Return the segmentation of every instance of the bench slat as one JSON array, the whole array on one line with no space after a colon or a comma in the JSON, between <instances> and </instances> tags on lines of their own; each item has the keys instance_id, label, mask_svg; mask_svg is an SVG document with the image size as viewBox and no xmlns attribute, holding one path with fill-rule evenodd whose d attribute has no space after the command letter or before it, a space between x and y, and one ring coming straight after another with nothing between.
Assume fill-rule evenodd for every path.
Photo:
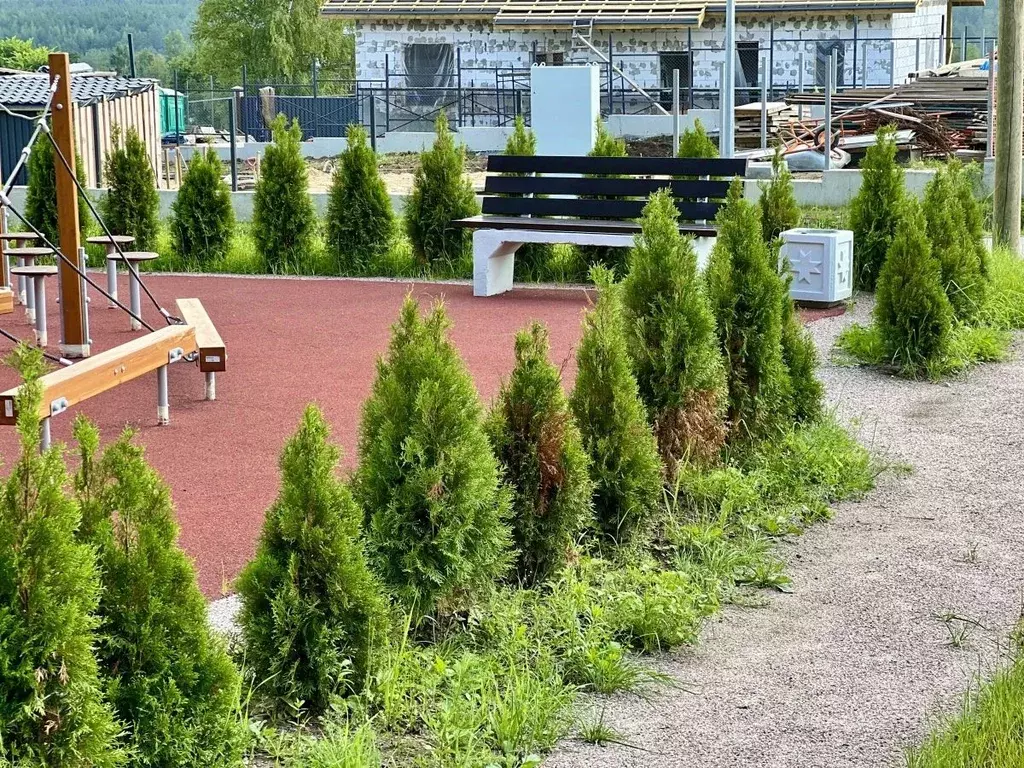
<instances>
[{"instance_id":1,"label":"bench slat","mask_svg":"<svg viewBox=\"0 0 1024 768\"><path fill-rule=\"evenodd\" d=\"M609 234L637 234L641 229L640 225L633 221L611 221L576 219L511 217L482 215L455 220L452 225L462 228L477 229L526 230L562 232L597 232ZM718 233L714 226L684 224L679 225L679 232L699 237L714 237Z\"/></svg>"},{"instance_id":2,"label":"bench slat","mask_svg":"<svg viewBox=\"0 0 1024 768\"><path fill-rule=\"evenodd\" d=\"M675 199L697 198L726 198L729 186L729 181L673 180L667 179L615 178L556 176L498 176L490 175L485 180L484 194L586 195L599 195L617 197L647 197L660 190L667 188Z\"/></svg>"},{"instance_id":3,"label":"bench slat","mask_svg":"<svg viewBox=\"0 0 1024 768\"><path fill-rule=\"evenodd\" d=\"M695 176L717 176L728 177L745 175L747 160L740 158L680 158L539 156L489 155L487 169L491 173L529 173L562 174Z\"/></svg>"},{"instance_id":4,"label":"bench slat","mask_svg":"<svg viewBox=\"0 0 1024 768\"><path fill-rule=\"evenodd\" d=\"M622 199L610 200L598 200L571 198L543 198L485 197L482 206L483 213L501 215L566 216L587 218L636 219L640 217L647 201ZM714 202L701 203L693 202L681 202L676 204L682 218L688 220L713 220L722 204Z\"/></svg>"},{"instance_id":5,"label":"bench slat","mask_svg":"<svg viewBox=\"0 0 1024 768\"><path fill-rule=\"evenodd\" d=\"M177 299L177 306L179 314L186 324L194 327L196 331L196 341L199 351L199 367L201 372L221 372L226 370L226 347L219 333L207 313L201 302L198 298Z\"/></svg>"}]
</instances>

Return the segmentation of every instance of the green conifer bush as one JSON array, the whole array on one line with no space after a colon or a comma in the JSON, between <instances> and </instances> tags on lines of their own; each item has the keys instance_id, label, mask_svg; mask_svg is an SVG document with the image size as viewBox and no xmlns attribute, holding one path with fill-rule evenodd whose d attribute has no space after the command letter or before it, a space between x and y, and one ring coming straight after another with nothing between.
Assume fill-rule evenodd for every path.
<instances>
[{"instance_id":1,"label":"green conifer bush","mask_svg":"<svg viewBox=\"0 0 1024 768\"><path fill-rule=\"evenodd\" d=\"M512 519L513 542L518 552L516 575L521 582L532 585L557 573L566 562L575 538L592 517L591 497L593 489L589 476L587 455L583 449L579 430L572 417L561 383L560 371L549 361L548 332L541 324L535 322L517 335L515 345L516 366L503 387L487 422L491 442L507 482L513 490Z\"/></svg>"},{"instance_id":2,"label":"green conifer bush","mask_svg":"<svg viewBox=\"0 0 1024 768\"><path fill-rule=\"evenodd\" d=\"M104 174L108 191L102 202L102 213L105 222L112 233L132 236L136 239L132 247L136 250L151 250L155 243L159 227L159 202L154 173L146 147L134 126L123 133L119 126L115 126L112 132L113 149L106 159L104 166Z\"/></svg>"},{"instance_id":3,"label":"green conifer bush","mask_svg":"<svg viewBox=\"0 0 1024 768\"><path fill-rule=\"evenodd\" d=\"M719 156L717 144L708 135L700 119L696 119L692 128L685 128L680 136L678 157L691 158L715 158Z\"/></svg>"},{"instance_id":4,"label":"green conifer bush","mask_svg":"<svg viewBox=\"0 0 1024 768\"><path fill-rule=\"evenodd\" d=\"M778 147L772 161L772 179L767 183L759 182L760 193L759 204L761 216L762 234L765 241L770 243L780 237L781 233L797 226L800 220L800 211L795 198L792 181L792 175L782 154Z\"/></svg>"},{"instance_id":5,"label":"green conifer bush","mask_svg":"<svg viewBox=\"0 0 1024 768\"><path fill-rule=\"evenodd\" d=\"M436 122L436 139L431 149L423 152L414 177L413 187L403 214L407 233L415 255L420 264L447 273L456 273L464 270L469 258L470 230L454 226L452 221L478 214L479 209L470 180L465 174L465 147L457 142L449 129L446 115L441 111Z\"/></svg>"},{"instance_id":6,"label":"green conifer bush","mask_svg":"<svg viewBox=\"0 0 1024 768\"><path fill-rule=\"evenodd\" d=\"M879 278L874 316L886 357L905 374L914 375L928 363L941 356L949 340L953 316L952 309L941 284L941 268L931 253L924 214L918 201L907 198L897 219L896 234Z\"/></svg>"},{"instance_id":7,"label":"green conifer bush","mask_svg":"<svg viewBox=\"0 0 1024 768\"><path fill-rule=\"evenodd\" d=\"M947 169L952 178L963 216L969 240L977 253L982 275L986 280L990 280L989 250L985 243L984 214L982 206L975 192L982 170L976 162L965 166L956 159L950 161Z\"/></svg>"},{"instance_id":8,"label":"green conifer bush","mask_svg":"<svg viewBox=\"0 0 1024 768\"><path fill-rule=\"evenodd\" d=\"M545 243L523 243L514 254L516 279L536 279L543 275L545 269L553 256L553 245ZM507 142L505 150L505 155L518 156L534 156L536 152L536 138L532 131L527 128L521 115L516 115L514 129Z\"/></svg>"},{"instance_id":9,"label":"green conifer bush","mask_svg":"<svg viewBox=\"0 0 1024 768\"><path fill-rule=\"evenodd\" d=\"M82 460L74 483L83 518L79 539L96 550L102 580L96 652L112 706L125 727L133 766L158 768L239 765L245 733L238 713L240 678L221 640L214 635L208 623L205 598L198 589L193 564L177 544L178 531L168 487L146 461L142 448L134 444L129 429L98 458L99 433L85 418L80 416L74 426Z\"/></svg>"},{"instance_id":10,"label":"green conifer bush","mask_svg":"<svg viewBox=\"0 0 1024 768\"><path fill-rule=\"evenodd\" d=\"M583 335L577 350L578 373L570 404L583 438L584 447L589 456L594 489L595 526L602 543L629 546L641 544L646 540L661 499L662 469L657 443L647 421L647 416L630 363L619 289L608 269L594 268L590 274L600 291L598 302L583 320Z\"/></svg>"},{"instance_id":11,"label":"green conifer bush","mask_svg":"<svg viewBox=\"0 0 1024 768\"><path fill-rule=\"evenodd\" d=\"M742 181L736 179L731 185L726 206L720 210L717 218L718 236L707 269L708 290L716 320L720 348L724 358L728 391L728 418L731 442L743 442L779 435L790 421L786 406L790 401L790 382L782 354L782 304L784 284L773 261L775 251L764 242L757 210L753 204L743 199Z\"/></svg>"},{"instance_id":12,"label":"green conifer bush","mask_svg":"<svg viewBox=\"0 0 1024 768\"><path fill-rule=\"evenodd\" d=\"M783 278L781 322L781 345L783 362L788 372L790 387L790 401L788 410L796 422L805 423L816 421L823 413L824 387L817 375L819 358L813 338L798 317L788 288L793 276L788 274Z\"/></svg>"},{"instance_id":13,"label":"green conifer bush","mask_svg":"<svg viewBox=\"0 0 1024 768\"><path fill-rule=\"evenodd\" d=\"M306 164L300 149L301 129L296 119L289 125L283 115L278 115L272 123L273 143L265 149L260 178L256 186L253 202L252 231L257 250L272 273L298 272L309 251L316 223L316 215L308 191L308 177Z\"/></svg>"},{"instance_id":14,"label":"green conifer bush","mask_svg":"<svg viewBox=\"0 0 1024 768\"><path fill-rule=\"evenodd\" d=\"M223 167L214 149L209 148L204 152L196 152L189 163L177 196L172 204L171 230L177 254L185 266L200 268L225 258L228 252L235 225L235 217L230 195L230 189L223 178Z\"/></svg>"},{"instance_id":15,"label":"green conifer bush","mask_svg":"<svg viewBox=\"0 0 1024 768\"><path fill-rule=\"evenodd\" d=\"M40 351L19 345L11 359L25 381L16 398L17 424L22 449L2 487L0 498L0 764L20 767L61 768L106 768L123 764L125 755L116 746L120 728L104 698L93 647L100 585L93 549L75 539L81 516L78 506L65 490L68 480L62 449L56 446L40 454L39 409L42 394L38 379L45 370Z\"/></svg>"},{"instance_id":16,"label":"green conifer bush","mask_svg":"<svg viewBox=\"0 0 1024 768\"><path fill-rule=\"evenodd\" d=\"M371 563L395 597L417 617L452 608L466 593L502 575L509 565L508 494L500 485L498 465L484 430L482 409L474 383L447 334L449 323L443 305L437 305L426 319L421 319L417 303L409 296L393 329L388 354L379 361L371 395L364 405L360 434L360 461L356 482L357 497L366 512Z\"/></svg>"},{"instance_id":17,"label":"green conifer bush","mask_svg":"<svg viewBox=\"0 0 1024 768\"><path fill-rule=\"evenodd\" d=\"M63 165L56 156L52 145L48 139L42 136L34 143L26 164L28 179L24 212L27 219L53 244L59 246L59 236L57 215L55 163ZM80 231L84 237L90 230L92 216L86 202L84 193L79 192L79 213ZM83 163L76 153L76 177L83 190L86 182Z\"/></svg>"},{"instance_id":18,"label":"green conifer bush","mask_svg":"<svg viewBox=\"0 0 1024 768\"><path fill-rule=\"evenodd\" d=\"M328 244L339 274L366 274L379 258L387 253L393 241L396 225L395 217L386 187L379 173L377 155L369 144L367 131L360 125L353 124L348 127L346 148L339 158L338 166L333 175L327 212Z\"/></svg>"},{"instance_id":19,"label":"green conifer bush","mask_svg":"<svg viewBox=\"0 0 1024 768\"><path fill-rule=\"evenodd\" d=\"M605 266L615 271L619 278L626 272L628 249L616 247L584 245L577 246L580 262L589 266L598 265ZM611 135L603 121L599 117L596 122L596 135L594 147L587 155L593 157L625 157L627 154L625 140Z\"/></svg>"},{"instance_id":20,"label":"green conifer bush","mask_svg":"<svg viewBox=\"0 0 1024 768\"><path fill-rule=\"evenodd\" d=\"M854 233L854 287L860 290L873 291L890 246L894 238L900 207L905 196L903 171L896 161L895 127L887 126L878 131L876 144L868 149L861 164L862 186L850 206L850 226Z\"/></svg>"},{"instance_id":21,"label":"green conifer bush","mask_svg":"<svg viewBox=\"0 0 1024 768\"><path fill-rule=\"evenodd\" d=\"M367 564L362 535L362 513L347 486L334 477L340 451L328 442L329 429L319 409L312 405L306 408L296 434L286 442L280 461L282 485L277 499L268 511L254 560L245 567L237 582L241 605L239 620L246 649L246 662L261 693L279 712L300 709L313 716L324 713L334 696L361 691L372 668L374 650L387 640L387 606Z\"/></svg>"},{"instance_id":22,"label":"green conifer bush","mask_svg":"<svg viewBox=\"0 0 1024 768\"><path fill-rule=\"evenodd\" d=\"M658 440L660 454L671 479L680 460L689 459L702 463L715 460L726 438L723 417L726 390L723 369L715 328L715 320L698 269L697 256L691 239L680 235L677 222L679 215L667 190L653 194L644 209L640 234L630 255L628 273L621 288L628 345L640 393Z\"/></svg>"}]
</instances>

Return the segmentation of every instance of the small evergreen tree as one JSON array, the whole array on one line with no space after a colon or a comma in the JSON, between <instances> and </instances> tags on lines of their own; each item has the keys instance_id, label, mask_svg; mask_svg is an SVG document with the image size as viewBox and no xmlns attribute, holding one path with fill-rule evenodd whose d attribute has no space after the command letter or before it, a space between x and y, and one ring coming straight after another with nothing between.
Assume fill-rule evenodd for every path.
<instances>
[{"instance_id":1,"label":"small evergreen tree","mask_svg":"<svg viewBox=\"0 0 1024 768\"><path fill-rule=\"evenodd\" d=\"M628 273L622 287L628 343L641 396L651 420L669 479L675 476L675 466L684 458L704 463L716 459L726 437L722 419L725 399L725 381L715 328L715 320L698 273L697 256L691 240L680 235L677 222L679 214L667 189L652 195L641 218L641 232L630 255Z\"/></svg>"},{"instance_id":2,"label":"small evergreen tree","mask_svg":"<svg viewBox=\"0 0 1024 768\"><path fill-rule=\"evenodd\" d=\"M469 231L453 225L453 221L475 215L480 211L470 180L465 174L465 147L456 143L448 127L447 118L442 110L436 121L436 138L432 148L422 153L414 178L413 187L404 211L406 230L416 257L422 265L448 272L461 272L469 254Z\"/></svg>"},{"instance_id":3,"label":"small evergreen tree","mask_svg":"<svg viewBox=\"0 0 1024 768\"><path fill-rule=\"evenodd\" d=\"M741 442L774 436L782 431L789 423L790 384L781 348L783 283L772 260L773 251L764 241L757 209L743 198L742 182L738 179L731 184L726 205L720 210L717 218L718 236L707 270L708 289L717 324L720 347L724 358L728 388L728 420L730 427L730 441Z\"/></svg>"},{"instance_id":4,"label":"small evergreen tree","mask_svg":"<svg viewBox=\"0 0 1024 768\"><path fill-rule=\"evenodd\" d=\"M813 337L799 320L789 290L792 275L787 272L783 280L781 295L782 308L781 315L781 346L783 362L788 373L790 385L790 403L788 409L796 423L806 423L819 419L823 409L824 387L817 375L819 360Z\"/></svg>"},{"instance_id":5,"label":"small evergreen tree","mask_svg":"<svg viewBox=\"0 0 1024 768\"><path fill-rule=\"evenodd\" d=\"M582 245L577 247L580 262L589 266L598 265L610 268L620 277L625 273L628 250L620 247ZM598 118L596 122L596 137L594 146L587 156L594 157L625 157L627 153L624 139L617 139L610 133L602 120Z\"/></svg>"},{"instance_id":6,"label":"small evergreen tree","mask_svg":"<svg viewBox=\"0 0 1024 768\"><path fill-rule=\"evenodd\" d=\"M647 539L655 513L661 500L662 472L657 443L647 422L647 417L630 364L618 286L614 285L611 273L606 269L594 268L590 275L601 291L596 305L583 319L583 335L577 350L578 373L570 404L583 438L584 447L589 456L594 489L595 524L599 538L605 544L636 547Z\"/></svg>"},{"instance_id":7,"label":"small evergreen tree","mask_svg":"<svg viewBox=\"0 0 1024 768\"><path fill-rule=\"evenodd\" d=\"M800 219L800 214L793 190L792 175L782 154L781 149L777 148L772 161L772 178L767 184L759 182L760 194L759 203L761 216L762 236L766 242L770 243L779 238L782 232L796 227Z\"/></svg>"},{"instance_id":8,"label":"small evergreen tree","mask_svg":"<svg viewBox=\"0 0 1024 768\"><path fill-rule=\"evenodd\" d=\"M97 653L114 711L126 725L133 766L159 768L195 766L235 766L240 762L244 735L237 709L239 702L239 677L220 639L214 636L208 623L205 599L199 590L191 562L176 542L178 533L168 487L144 459L143 450L133 443L130 429L97 460L99 432L81 415L75 422L75 435L80 447L81 463L74 485L84 521L78 536L97 551L102 580Z\"/></svg>"},{"instance_id":9,"label":"small evergreen tree","mask_svg":"<svg viewBox=\"0 0 1024 768\"><path fill-rule=\"evenodd\" d=\"M854 285L858 290L873 291L893 238L899 210L905 197L903 169L896 163L895 127L887 126L878 131L876 144L868 149L861 164L862 186L850 206L850 224L854 234Z\"/></svg>"},{"instance_id":10,"label":"small evergreen tree","mask_svg":"<svg viewBox=\"0 0 1024 768\"><path fill-rule=\"evenodd\" d=\"M263 695L281 710L293 709L298 702L308 714L323 714L333 696L361 690L372 667L374 648L387 639L386 605L367 564L362 541L362 514L349 489L334 476L340 451L328 442L329 429L319 409L311 405L305 411L297 433L285 444L280 463L283 488L268 511L255 558L245 568L237 581L241 605L239 620L246 649L246 660Z\"/></svg>"},{"instance_id":11,"label":"small evergreen tree","mask_svg":"<svg viewBox=\"0 0 1024 768\"><path fill-rule=\"evenodd\" d=\"M11 359L25 380L16 398L17 426L22 451L4 484L0 501L0 765L48 768L109 767L123 764L125 755L115 746L120 729L105 700L92 647L100 585L92 548L75 540L80 520L79 506L64 492L68 479L61 447L54 447L40 454L39 415L42 390L38 380L44 369L41 352L19 345Z\"/></svg>"},{"instance_id":12,"label":"small evergreen tree","mask_svg":"<svg viewBox=\"0 0 1024 768\"><path fill-rule=\"evenodd\" d=\"M108 192L102 203L102 211L105 222L113 234L129 235L135 238L134 249L139 250L149 250L154 246L159 228L159 196L157 192L154 173L145 145L134 127L123 133L118 125L112 131L113 150L106 158L104 171Z\"/></svg>"},{"instance_id":13,"label":"small evergreen tree","mask_svg":"<svg viewBox=\"0 0 1024 768\"><path fill-rule=\"evenodd\" d=\"M942 285L950 302L955 318L968 322L977 315L983 303L986 286L978 246L970 231L975 224L967 221L969 214L964 208L961 193L958 188L962 183L957 177L958 171L949 164L940 169L926 186L924 200L924 212L933 256L939 263Z\"/></svg>"},{"instance_id":14,"label":"small evergreen tree","mask_svg":"<svg viewBox=\"0 0 1024 768\"><path fill-rule=\"evenodd\" d=\"M545 243L523 243L514 254L516 279L528 278L535 279L542 275L553 254L553 245ZM527 128L521 115L517 115L515 119L514 132L509 136L504 154L514 156L534 156L536 152L536 138L532 131Z\"/></svg>"},{"instance_id":15,"label":"small evergreen tree","mask_svg":"<svg viewBox=\"0 0 1024 768\"><path fill-rule=\"evenodd\" d=\"M222 177L222 165L214 149L209 148L204 152L196 152L189 163L177 196L172 204L172 216L171 227L177 253L186 265L202 267L222 259L227 255L235 225L235 217L231 199L230 189Z\"/></svg>"},{"instance_id":16,"label":"small evergreen tree","mask_svg":"<svg viewBox=\"0 0 1024 768\"><path fill-rule=\"evenodd\" d=\"M707 133L700 119L696 119L692 128L685 128L680 136L678 157L691 158L717 158L719 155L717 146Z\"/></svg>"},{"instance_id":17,"label":"small evergreen tree","mask_svg":"<svg viewBox=\"0 0 1024 768\"><path fill-rule=\"evenodd\" d=\"M532 585L557 573L565 563L576 536L592 516L591 500L593 489L588 472L588 458L582 447L580 432L573 419L561 386L560 372L549 360L548 332L541 324L535 322L517 335L515 345L516 364L509 380L503 387L487 424L491 442L507 482L513 490L512 517L513 540L518 552L516 571L520 581Z\"/></svg>"},{"instance_id":18,"label":"small evergreen tree","mask_svg":"<svg viewBox=\"0 0 1024 768\"><path fill-rule=\"evenodd\" d=\"M60 246L57 214L55 162L64 166L56 157L53 147L49 140L41 136L33 145L27 164L28 182L24 212L27 219L54 245ZM80 191L78 198L79 227L83 238L90 230L92 216L85 199L85 193ZM81 189L85 189L84 165L76 152L75 170Z\"/></svg>"},{"instance_id":19,"label":"small evergreen tree","mask_svg":"<svg viewBox=\"0 0 1024 768\"><path fill-rule=\"evenodd\" d=\"M499 482L498 465L484 432L481 405L472 380L447 335L449 323L443 306L437 305L426 320L421 320L417 303L408 296L393 331L388 354L380 360L371 394L364 406L360 435L360 463L356 481L357 496L368 516L371 562L393 594L418 617L449 608L466 592L503 574L509 564L507 519L509 499Z\"/></svg>"},{"instance_id":20,"label":"small evergreen tree","mask_svg":"<svg viewBox=\"0 0 1024 768\"><path fill-rule=\"evenodd\" d=\"M987 280L989 279L989 251L985 243L984 216L981 204L975 193L976 183L981 171L977 163L966 166L956 160L951 160L948 169L952 177L963 215L968 237L976 253L982 276Z\"/></svg>"},{"instance_id":21,"label":"small evergreen tree","mask_svg":"<svg viewBox=\"0 0 1024 768\"><path fill-rule=\"evenodd\" d=\"M308 191L308 177L306 164L301 153L301 130L297 119L289 125L283 115L278 115L272 123L273 143L265 149L260 178L256 186L253 202L252 232L258 250L268 268L274 273L298 272L309 250L316 221L316 215Z\"/></svg>"},{"instance_id":22,"label":"small evergreen tree","mask_svg":"<svg viewBox=\"0 0 1024 768\"><path fill-rule=\"evenodd\" d=\"M328 243L335 259L339 274L365 274L378 258L388 252L394 237L396 222L389 195L379 172L377 155L369 144L367 131L360 125L353 124L348 127L346 149L341 155L333 176L327 212Z\"/></svg>"}]
</instances>

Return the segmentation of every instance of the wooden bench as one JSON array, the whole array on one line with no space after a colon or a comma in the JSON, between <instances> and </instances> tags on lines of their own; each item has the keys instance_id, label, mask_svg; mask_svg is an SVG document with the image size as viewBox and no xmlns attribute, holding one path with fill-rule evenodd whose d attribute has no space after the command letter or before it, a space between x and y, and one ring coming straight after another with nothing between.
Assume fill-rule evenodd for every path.
<instances>
[{"instance_id":1,"label":"wooden bench","mask_svg":"<svg viewBox=\"0 0 1024 768\"><path fill-rule=\"evenodd\" d=\"M650 194L668 187L680 212L680 232L694 237L700 259L706 259L717 233L712 223L727 194L731 177L746 175L746 159L534 156L490 155L488 161L481 215L453 221L454 226L473 229L474 295L489 296L507 292L512 286L515 250L524 243L562 243L630 248L640 227L637 221Z\"/></svg>"},{"instance_id":2,"label":"wooden bench","mask_svg":"<svg viewBox=\"0 0 1024 768\"><path fill-rule=\"evenodd\" d=\"M179 314L186 324L194 328L196 333L196 340L199 356L198 360L200 371L206 374L206 400L216 400L215 374L226 370L226 347L219 333L209 317L199 298L183 298L176 301Z\"/></svg>"}]
</instances>

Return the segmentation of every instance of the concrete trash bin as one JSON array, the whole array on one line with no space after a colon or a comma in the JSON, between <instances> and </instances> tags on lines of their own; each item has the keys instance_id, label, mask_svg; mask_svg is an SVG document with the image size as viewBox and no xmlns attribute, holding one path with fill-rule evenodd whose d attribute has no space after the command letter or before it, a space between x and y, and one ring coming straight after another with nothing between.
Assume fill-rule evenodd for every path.
<instances>
[{"instance_id":1,"label":"concrete trash bin","mask_svg":"<svg viewBox=\"0 0 1024 768\"><path fill-rule=\"evenodd\" d=\"M852 297L853 233L849 230L797 228L785 231L781 235L783 242L780 254L780 263L788 262L790 271L793 277L789 293L795 301L825 304L837 303Z\"/></svg>"}]
</instances>

